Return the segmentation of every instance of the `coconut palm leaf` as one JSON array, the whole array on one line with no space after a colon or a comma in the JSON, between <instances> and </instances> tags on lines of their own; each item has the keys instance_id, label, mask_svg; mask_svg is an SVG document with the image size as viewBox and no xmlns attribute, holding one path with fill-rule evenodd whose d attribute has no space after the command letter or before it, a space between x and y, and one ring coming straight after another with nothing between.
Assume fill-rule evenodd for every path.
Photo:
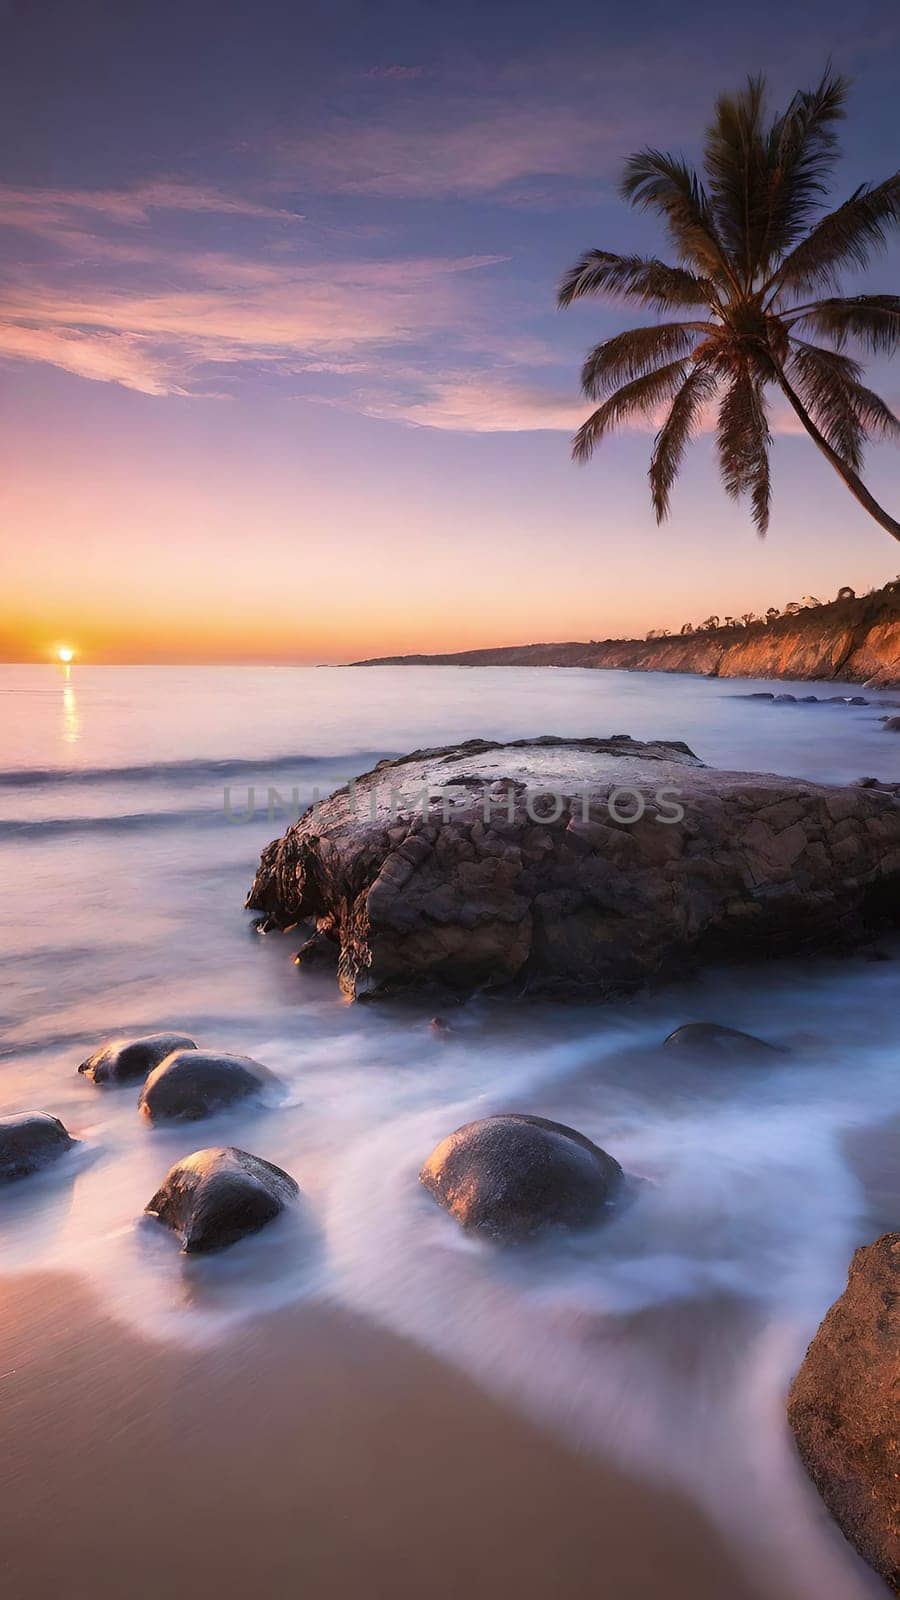
<instances>
[{"instance_id":1,"label":"coconut palm leaf","mask_svg":"<svg viewBox=\"0 0 900 1600\"><path fill-rule=\"evenodd\" d=\"M573 442L573 454L578 461L587 461L606 432L637 415L643 415L654 410L657 405L670 398L684 377L686 370L684 361L674 361L619 388L590 416L578 431Z\"/></svg>"},{"instance_id":2,"label":"coconut palm leaf","mask_svg":"<svg viewBox=\"0 0 900 1600\"><path fill-rule=\"evenodd\" d=\"M724 388L717 426L721 476L729 495L749 498L759 532L767 528L771 493L765 391L774 384L787 400L802 426L863 508L898 541L900 525L873 497L858 474L864 445L873 436L898 439L900 424L886 403L863 384L861 365L843 352L851 340L876 353L892 354L900 340L900 295L829 296L799 304L801 293L836 285L842 266L863 267L900 223L900 175L861 187L832 214L818 216L838 151L836 126L844 114L848 82L829 68L816 87L795 96L782 114L768 120L763 79L751 78L740 93L720 97L705 141L703 178L681 158L652 148L639 151L626 165L620 192L634 205L662 216L680 264L593 249L579 259L561 281L558 304L565 307L593 293L621 295L664 313L688 306L705 308L699 320L667 321L607 338L590 352L581 371L584 390L593 400L607 396L574 437L572 454L584 461L611 429L670 400L668 415L655 438L649 478L657 520L668 514L669 497L689 439L718 385Z\"/></svg>"},{"instance_id":3,"label":"coconut palm leaf","mask_svg":"<svg viewBox=\"0 0 900 1600\"><path fill-rule=\"evenodd\" d=\"M724 393L719 410L717 437L721 475L727 493L735 499L750 495L753 519L759 533L764 536L768 527L770 503L769 449L772 442L759 381L748 369L733 374Z\"/></svg>"},{"instance_id":4,"label":"coconut palm leaf","mask_svg":"<svg viewBox=\"0 0 900 1600\"><path fill-rule=\"evenodd\" d=\"M796 94L783 117L775 119L769 134L769 226L758 270L765 271L773 258L783 256L795 245L811 222L824 194L839 151L834 125L844 117L849 81L828 68L816 89Z\"/></svg>"},{"instance_id":5,"label":"coconut palm leaf","mask_svg":"<svg viewBox=\"0 0 900 1600\"><path fill-rule=\"evenodd\" d=\"M623 382L635 379L656 368L662 363L689 354L699 335L706 331L708 324L676 322L639 328L617 335L595 347L584 361L581 378L583 392L590 398L597 398Z\"/></svg>"},{"instance_id":6,"label":"coconut palm leaf","mask_svg":"<svg viewBox=\"0 0 900 1600\"><path fill-rule=\"evenodd\" d=\"M879 185L862 184L845 203L819 221L809 234L786 258L778 269L775 280L778 285L802 291L834 285L843 267L866 268L873 253L886 246L890 230L900 222L900 171Z\"/></svg>"},{"instance_id":7,"label":"coconut palm leaf","mask_svg":"<svg viewBox=\"0 0 900 1600\"><path fill-rule=\"evenodd\" d=\"M717 237L709 201L699 177L680 158L654 149L647 149L629 157L620 186L622 197L642 209L653 209L663 217L671 239L682 260L689 263L703 275L715 279L729 276L728 263L721 242Z\"/></svg>"},{"instance_id":8,"label":"coconut palm leaf","mask_svg":"<svg viewBox=\"0 0 900 1600\"><path fill-rule=\"evenodd\" d=\"M636 256L623 256L600 250L592 250L585 253L561 280L557 303L564 309L580 298L605 292L639 300L653 309L666 310L679 306L698 306L716 302L715 286L710 280L696 275L681 267L672 267L654 258L646 259Z\"/></svg>"},{"instance_id":9,"label":"coconut palm leaf","mask_svg":"<svg viewBox=\"0 0 900 1600\"><path fill-rule=\"evenodd\" d=\"M668 416L656 436L649 472L652 499L657 521L661 523L668 515L670 494L676 480L688 443L699 425L704 406L714 398L718 383L716 374L696 364L675 395Z\"/></svg>"},{"instance_id":10,"label":"coconut palm leaf","mask_svg":"<svg viewBox=\"0 0 900 1600\"><path fill-rule=\"evenodd\" d=\"M795 340L791 346L788 364L788 372L825 438L849 465L858 470L861 466L866 433L858 412L854 397L863 371L858 363L836 352Z\"/></svg>"},{"instance_id":11,"label":"coconut palm leaf","mask_svg":"<svg viewBox=\"0 0 900 1600\"><path fill-rule=\"evenodd\" d=\"M863 295L849 298L836 297L824 299L790 313L785 319L787 327L800 327L830 339L840 350L849 338L857 339L874 354L881 353L892 354L900 340L900 295Z\"/></svg>"}]
</instances>

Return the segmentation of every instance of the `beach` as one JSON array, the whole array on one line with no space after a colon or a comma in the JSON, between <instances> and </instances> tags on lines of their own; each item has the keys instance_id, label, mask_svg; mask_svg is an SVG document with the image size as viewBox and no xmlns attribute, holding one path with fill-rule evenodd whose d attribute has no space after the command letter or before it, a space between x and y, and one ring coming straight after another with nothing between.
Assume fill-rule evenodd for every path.
<instances>
[{"instance_id":1,"label":"beach","mask_svg":"<svg viewBox=\"0 0 900 1600\"><path fill-rule=\"evenodd\" d=\"M284 1593L596 1595L866 1600L880 1585L837 1532L799 1465L784 1417L785 1391L826 1308L841 1291L852 1251L895 1223L900 1196L889 1127L900 1111L891 1033L898 997L896 938L860 952L718 969L615 1005L519 1003L481 997L450 1011L437 1034L426 1004L347 1005L330 974L296 969L297 933L259 935L241 905L261 850L301 806L389 754L454 738L617 732L685 739L704 761L835 781L900 776L877 693L864 705L753 701L766 684L544 669L237 670L9 668L0 672L9 732L0 782L0 862L8 889L0 913L6 994L0 1113L40 1109L61 1117L79 1145L51 1170L3 1192L0 1237L5 1592L20 1600L56 1595ZM583 1129L642 1181L637 1198L602 1235L553 1241L513 1257L462 1237L416 1181L434 1143L470 1117L524 1110ZM137 1112L137 1085L103 1091L75 1070L103 1037L181 1028L207 1047L249 1053L283 1079L280 1103L220 1112L196 1125L150 1128ZM220 1256L192 1262L142 1210L172 1163L202 1145L237 1144L279 1164L300 1182L302 1206ZM783 1047L770 1061L709 1070L660 1052L667 1032L696 1016L745 1028Z\"/></svg>"}]
</instances>

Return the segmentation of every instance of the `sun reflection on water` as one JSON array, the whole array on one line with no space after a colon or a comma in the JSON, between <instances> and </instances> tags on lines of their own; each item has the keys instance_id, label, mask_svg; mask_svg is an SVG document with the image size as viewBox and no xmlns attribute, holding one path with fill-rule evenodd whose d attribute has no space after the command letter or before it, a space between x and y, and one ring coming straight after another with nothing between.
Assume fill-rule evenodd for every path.
<instances>
[{"instance_id":1,"label":"sun reflection on water","mask_svg":"<svg viewBox=\"0 0 900 1600\"><path fill-rule=\"evenodd\" d=\"M76 743L80 737L82 724L75 689L72 680L72 668L68 664L63 667L64 679L62 689L62 740L70 744Z\"/></svg>"}]
</instances>

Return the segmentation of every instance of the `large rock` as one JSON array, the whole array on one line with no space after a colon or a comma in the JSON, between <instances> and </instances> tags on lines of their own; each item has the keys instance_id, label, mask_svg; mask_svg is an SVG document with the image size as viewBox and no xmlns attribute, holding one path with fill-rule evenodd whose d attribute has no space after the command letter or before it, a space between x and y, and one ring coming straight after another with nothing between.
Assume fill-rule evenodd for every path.
<instances>
[{"instance_id":1,"label":"large rock","mask_svg":"<svg viewBox=\"0 0 900 1600\"><path fill-rule=\"evenodd\" d=\"M788 1414L801 1457L824 1500L845 1535L896 1592L900 1594L900 1233L894 1232L855 1252L845 1293L830 1309L812 1342L788 1398Z\"/></svg>"},{"instance_id":2,"label":"large rock","mask_svg":"<svg viewBox=\"0 0 900 1600\"><path fill-rule=\"evenodd\" d=\"M152 1122L172 1120L196 1120L226 1107L234 1102L275 1087L279 1080L266 1068L250 1058L191 1049L176 1052L166 1057L148 1076L141 1093L139 1103L140 1110Z\"/></svg>"},{"instance_id":3,"label":"large rock","mask_svg":"<svg viewBox=\"0 0 900 1600\"><path fill-rule=\"evenodd\" d=\"M31 1112L0 1117L0 1183L10 1182L30 1175L62 1156L76 1143L59 1119L47 1113Z\"/></svg>"},{"instance_id":4,"label":"large rock","mask_svg":"<svg viewBox=\"0 0 900 1600\"><path fill-rule=\"evenodd\" d=\"M339 949L338 978L345 991L356 998L433 981L459 991L506 984L532 991L622 993L656 974L673 974L700 960L794 951L858 936L876 910L896 917L900 879L900 808L892 795L873 790L834 788L783 777L706 769L681 743L640 744L621 734L608 739L544 739L503 744L476 741L385 762L311 811L264 851L247 903L284 927L306 918ZM429 788L441 790L441 797L422 803ZM643 802L641 820L627 822Z\"/></svg>"},{"instance_id":5,"label":"large rock","mask_svg":"<svg viewBox=\"0 0 900 1600\"><path fill-rule=\"evenodd\" d=\"M506 1242L521 1240L550 1225L581 1227L600 1221L622 1183L623 1173L617 1161L576 1130L542 1118L521 1114L501 1114L463 1125L437 1146L420 1171L420 1181L443 1207L466 1229Z\"/></svg>"},{"instance_id":6,"label":"large rock","mask_svg":"<svg viewBox=\"0 0 900 1600\"><path fill-rule=\"evenodd\" d=\"M262 1228L300 1195L298 1185L286 1172L265 1160L235 1147L201 1149L172 1167L162 1185L145 1209L147 1214L156 1217L180 1237L184 1253L201 1253L220 1249Z\"/></svg>"},{"instance_id":7,"label":"large rock","mask_svg":"<svg viewBox=\"0 0 900 1600\"><path fill-rule=\"evenodd\" d=\"M92 1055L79 1065L78 1072L89 1077L97 1084L121 1083L142 1080L172 1052L196 1049L195 1041L181 1033L158 1033L129 1040L119 1038L104 1042Z\"/></svg>"}]
</instances>

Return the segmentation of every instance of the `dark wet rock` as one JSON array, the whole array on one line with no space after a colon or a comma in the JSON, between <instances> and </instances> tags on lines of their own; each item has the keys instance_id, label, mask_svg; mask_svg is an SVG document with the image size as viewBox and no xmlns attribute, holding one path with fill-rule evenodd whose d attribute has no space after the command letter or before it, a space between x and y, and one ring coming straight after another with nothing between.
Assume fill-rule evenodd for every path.
<instances>
[{"instance_id":1,"label":"dark wet rock","mask_svg":"<svg viewBox=\"0 0 900 1600\"><path fill-rule=\"evenodd\" d=\"M233 1147L201 1149L174 1165L145 1209L180 1236L184 1253L210 1252L225 1247L262 1228L300 1195L298 1185L285 1171L263 1159Z\"/></svg>"},{"instance_id":2,"label":"dark wet rock","mask_svg":"<svg viewBox=\"0 0 900 1600\"><path fill-rule=\"evenodd\" d=\"M796 703L796 696L790 693L782 692L774 696L774 703L779 704Z\"/></svg>"},{"instance_id":3,"label":"dark wet rock","mask_svg":"<svg viewBox=\"0 0 900 1600\"><path fill-rule=\"evenodd\" d=\"M764 1054L769 1055L779 1053L778 1048L748 1033L715 1023L701 1021L682 1024L663 1040L665 1047L699 1054L734 1057Z\"/></svg>"},{"instance_id":4,"label":"dark wet rock","mask_svg":"<svg viewBox=\"0 0 900 1600\"><path fill-rule=\"evenodd\" d=\"M147 1078L140 1096L139 1109L153 1122L172 1120L196 1120L249 1096L259 1094L276 1085L279 1080L269 1070L250 1058L197 1050L177 1052L167 1057Z\"/></svg>"},{"instance_id":5,"label":"dark wet rock","mask_svg":"<svg viewBox=\"0 0 900 1600\"><path fill-rule=\"evenodd\" d=\"M675 978L710 959L719 961L851 945L900 908L900 807L881 791L830 787L787 777L714 771L678 742L640 743L624 738L464 743L385 762L320 804L265 849L247 904L284 924L308 918L338 951L337 981L355 999L428 985L444 998L502 986L519 993L622 995L654 978Z\"/></svg>"},{"instance_id":6,"label":"dark wet rock","mask_svg":"<svg viewBox=\"0 0 900 1600\"><path fill-rule=\"evenodd\" d=\"M754 700L772 701L775 697L774 692L768 691L758 691L736 696L734 698L740 698Z\"/></svg>"},{"instance_id":7,"label":"dark wet rock","mask_svg":"<svg viewBox=\"0 0 900 1600\"><path fill-rule=\"evenodd\" d=\"M900 1253L900 1233L891 1232L855 1253L844 1293L830 1309L815 1336L788 1396L788 1415L802 1459L819 1492L847 1538L896 1593L900 1593Z\"/></svg>"},{"instance_id":8,"label":"dark wet rock","mask_svg":"<svg viewBox=\"0 0 900 1600\"><path fill-rule=\"evenodd\" d=\"M78 1143L70 1135L61 1121L50 1114L34 1112L11 1115L0 1118L0 1183L6 1183L29 1176L60 1157Z\"/></svg>"},{"instance_id":9,"label":"dark wet rock","mask_svg":"<svg viewBox=\"0 0 900 1600\"><path fill-rule=\"evenodd\" d=\"M845 703L852 706L866 706L869 702L863 697L858 695L854 695L845 698Z\"/></svg>"},{"instance_id":10,"label":"dark wet rock","mask_svg":"<svg viewBox=\"0 0 900 1600\"><path fill-rule=\"evenodd\" d=\"M800 697L798 703L803 704L810 704L814 703L816 704L820 703L818 698L815 694Z\"/></svg>"},{"instance_id":11,"label":"dark wet rock","mask_svg":"<svg viewBox=\"0 0 900 1600\"><path fill-rule=\"evenodd\" d=\"M105 1042L86 1060L79 1065L78 1072L90 1078L97 1084L119 1083L142 1080L173 1051L196 1050L196 1044L190 1037L179 1033L158 1033L129 1040L120 1038Z\"/></svg>"},{"instance_id":12,"label":"dark wet rock","mask_svg":"<svg viewBox=\"0 0 900 1600\"><path fill-rule=\"evenodd\" d=\"M300 946L294 957L294 964L306 968L336 968L339 956L339 945L330 924L319 929Z\"/></svg>"},{"instance_id":13,"label":"dark wet rock","mask_svg":"<svg viewBox=\"0 0 900 1600\"><path fill-rule=\"evenodd\" d=\"M437 1146L418 1174L424 1187L465 1228L507 1242L525 1239L548 1225L583 1227L601 1221L622 1184L623 1172L617 1161L576 1130L542 1118L512 1113L493 1116L461 1126Z\"/></svg>"},{"instance_id":14,"label":"dark wet rock","mask_svg":"<svg viewBox=\"0 0 900 1600\"><path fill-rule=\"evenodd\" d=\"M883 727L885 731L900 732L900 716L895 715L883 719Z\"/></svg>"}]
</instances>

